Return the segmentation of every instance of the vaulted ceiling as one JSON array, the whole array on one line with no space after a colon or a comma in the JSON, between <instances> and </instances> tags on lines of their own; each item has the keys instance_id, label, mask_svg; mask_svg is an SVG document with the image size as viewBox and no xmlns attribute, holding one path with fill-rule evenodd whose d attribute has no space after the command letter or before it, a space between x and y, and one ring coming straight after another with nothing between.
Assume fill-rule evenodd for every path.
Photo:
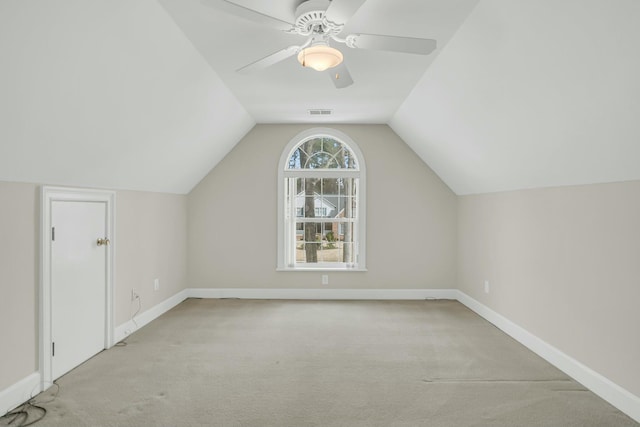
<instances>
[{"instance_id":1,"label":"vaulted ceiling","mask_svg":"<svg viewBox=\"0 0 640 427\"><path fill-rule=\"evenodd\" d=\"M436 39L438 46L436 52L427 56L375 50L350 49L343 44L333 43L341 51L355 83L347 88L336 89L327 72L320 72L300 66L294 55L270 67L249 73L240 73L235 70L289 46L303 44L306 38L251 21L226 12L225 0L159 0L180 28L256 121L260 123L279 123L306 122L311 120L308 109L329 109L334 113L320 120L327 122L371 123L387 123L421 77L472 10L479 0L367 0L347 22L342 34L364 33ZM233 0L233 3L288 22L295 22L295 9L303 0L281 0L277 2L266 2L262 0ZM351 2L354 0L334 0L338 2Z\"/></svg>"},{"instance_id":2,"label":"vaulted ceiling","mask_svg":"<svg viewBox=\"0 0 640 427\"><path fill-rule=\"evenodd\" d=\"M640 3L635 0L368 0L347 24L346 31L437 39L439 48L429 56L342 49L356 84L337 90L326 75L303 68L292 57L258 73L240 74L234 70L277 50L299 42L295 37L211 8L213 0L0 0L0 180L180 193L188 193L256 123L388 123L458 195L524 188L640 179L640 25ZM233 0L237 4L289 21L299 1ZM311 118L306 111L311 108L333 109L330 118Z\"/></svg>"}]
</instances>

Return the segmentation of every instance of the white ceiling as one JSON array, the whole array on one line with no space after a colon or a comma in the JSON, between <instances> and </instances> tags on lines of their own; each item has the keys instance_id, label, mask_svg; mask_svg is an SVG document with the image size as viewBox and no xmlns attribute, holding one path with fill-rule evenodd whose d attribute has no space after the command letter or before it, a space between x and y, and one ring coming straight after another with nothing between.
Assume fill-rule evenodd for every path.
<instances>
[{"instance_id":1,"label":"white ceiling","mask_svg":"<svg viewBox=\"0 0 640 427\"><path fill-rule=\"evenodd\" d=\"M345 61L355 82L351 87L336 89L327 74L303 68L293 56L267 69L248 74L236 73L237 69L288 46L302 44L306 38L290 34L231 15L208 5L216 1L186 0L159 0L177 24L254 119L260 123L283 123L319 121L359 123L387 123L431 63L472 10L479 0L367 0L347 24L343 34L365 33L437 39L438 49L429 56L366 50L355 50L342 45L335 45L344 53ZM295 21L294 12L301 0L286 0L266 2L262 0L232 0L237 4L289 22ZM308 109L332 109L333 116L317 119L309 116Z\"/></svg>"}]
</instances>

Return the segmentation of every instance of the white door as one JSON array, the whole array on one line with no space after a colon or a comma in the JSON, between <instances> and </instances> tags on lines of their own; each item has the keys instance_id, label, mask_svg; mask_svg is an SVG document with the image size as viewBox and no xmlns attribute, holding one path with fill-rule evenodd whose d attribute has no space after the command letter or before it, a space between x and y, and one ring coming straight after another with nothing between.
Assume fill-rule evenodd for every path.
<instances>
[{"instance_id":1,"label":"white door","mask_svg":"<svg viewBox=\"0 0 640 427\"><path fill-rule=\"evenodd\" d=\"M53 201L51 207L51 326L52 358L51 371L53 379L58 378L105 348L106 320L107 259L107 245L98 243L99 238L106 238L107 222L107 202L61 201Z\"/></svg>"}]
</instances>

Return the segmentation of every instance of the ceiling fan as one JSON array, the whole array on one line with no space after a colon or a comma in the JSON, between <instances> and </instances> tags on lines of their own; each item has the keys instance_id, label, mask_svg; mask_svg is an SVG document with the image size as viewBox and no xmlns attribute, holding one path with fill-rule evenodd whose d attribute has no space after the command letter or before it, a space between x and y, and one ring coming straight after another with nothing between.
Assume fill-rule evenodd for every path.
<instances>
[{"instance_id":1,"label":"ceiling fan","mask_svg":"<svg viewBox=\"0 0 640 427\"><path fill-rule=\"evenodd\" d=\"M289 46L240 68L237 72L251 72L268 67L295 55L302 66L312 68L318 71L327 71L337 88L344 88L353 84L353 80L344 62L342 53L329 43L339 43L354 49L370 49L427 55L436 49L436 40L430 39L368 34L354 34L342 35L344 26L363 4L367 0L306 0L295 9L295 22L288 22L239 5L227 0L202 0L204 4L245 19L265 25L292 34L307 37L303 44Z\"/></svg>"}]
</instances>

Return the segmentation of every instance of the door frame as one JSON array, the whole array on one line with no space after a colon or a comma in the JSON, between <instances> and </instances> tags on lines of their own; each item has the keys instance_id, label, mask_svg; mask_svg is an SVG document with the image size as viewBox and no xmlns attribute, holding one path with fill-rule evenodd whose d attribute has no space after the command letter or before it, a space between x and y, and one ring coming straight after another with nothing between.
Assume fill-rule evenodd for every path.
<instances>
[{"instance_id":1,"label":"door frame","mask_svg":"<svg viewBox=\"0 0 640 427\"><path fill-rule=\"evenodd\" d=\"M53 384L52 371L52 332L51 263L51 251L50 238L52 207L52 203L58 201L85 202L106 202L106 237L110 239L110 243L106 248L105 342L103 348L108 349L114 345L114 315L113 296L114 292L115 228L115 211L116 195L115 191L64 187L42 186L40 194L40 281L39 304L39 369L41 390L45 390Z\"/></svg>"}]
</instances>

